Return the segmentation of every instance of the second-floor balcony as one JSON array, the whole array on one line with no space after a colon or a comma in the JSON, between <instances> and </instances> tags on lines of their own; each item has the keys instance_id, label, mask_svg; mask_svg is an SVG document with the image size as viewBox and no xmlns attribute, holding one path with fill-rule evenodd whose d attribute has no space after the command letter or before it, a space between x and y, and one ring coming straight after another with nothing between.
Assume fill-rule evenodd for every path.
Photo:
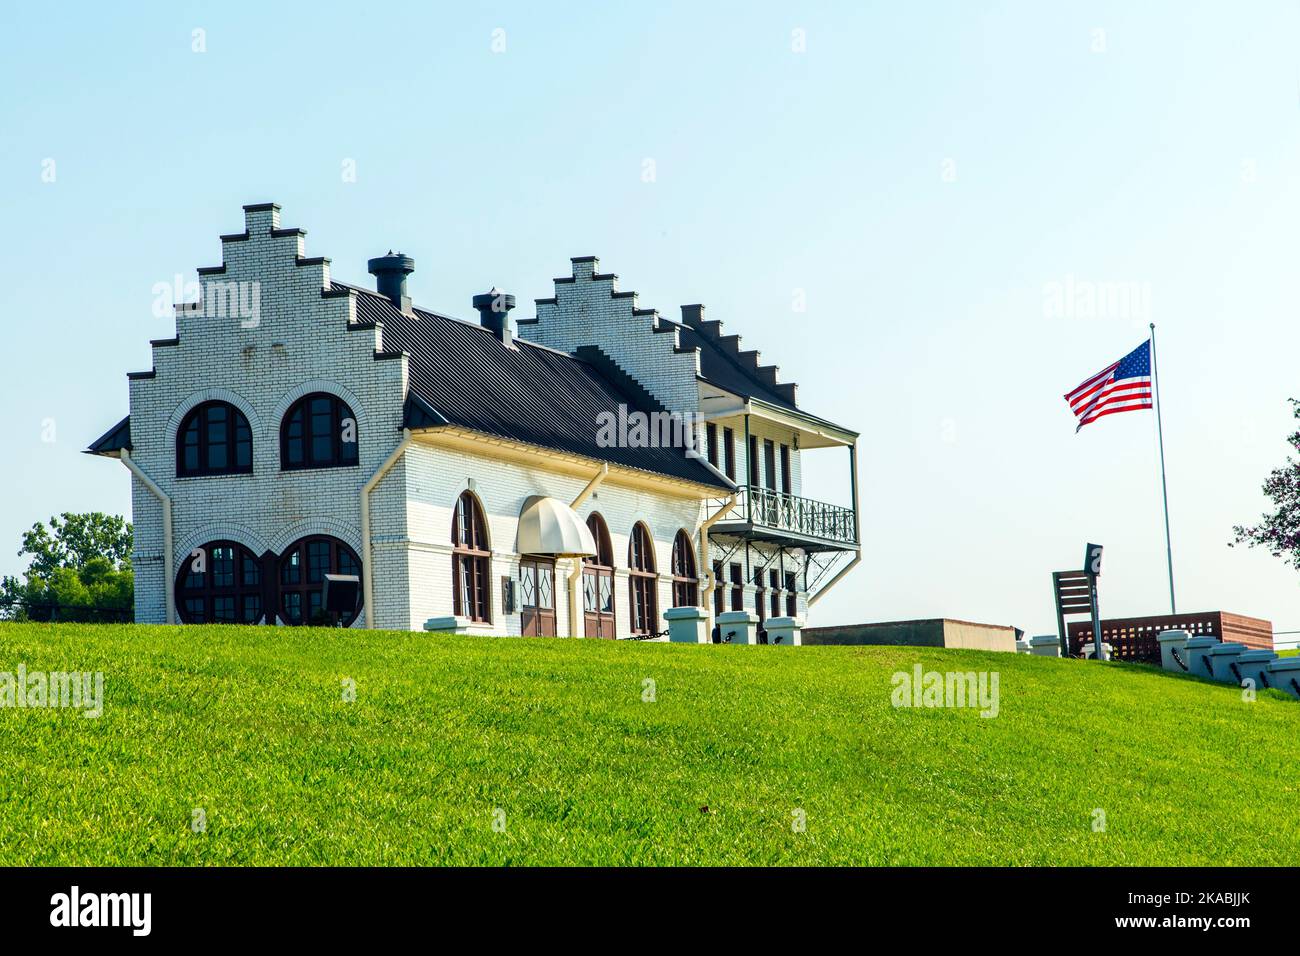
<instances>
[{"instance_id":1,"label":"second-floor balcony","mask_svg":"<svg viewBox=\"0 0 1300 956\"><path fill-rule=\"evenodd\" d=\"M852 508L801 497L757 485L741 486L736 507L713 527L713 534L735 535L753 540L768 540L782 542L809 550L849 550L859 544L857 514Z\"/></svg>"}]
</instances>

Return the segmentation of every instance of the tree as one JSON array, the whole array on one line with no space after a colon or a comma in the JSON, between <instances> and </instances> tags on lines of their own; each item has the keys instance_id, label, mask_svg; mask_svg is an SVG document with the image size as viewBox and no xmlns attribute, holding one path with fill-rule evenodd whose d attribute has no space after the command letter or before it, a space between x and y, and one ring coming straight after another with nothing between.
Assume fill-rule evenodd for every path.
<instances>
[{"instance_id":1,"label":"tree","mask_svg":"<svg viewBox=\"0 0 1300 956\"><path fill-rule=\"evenodd\" d=\"M96 512L80 514L66 513L50 520L48 528L39 521L23 535L19 556L30 555L30 563L22 581L9 575L0 580L0 616L15 619L42 620L129 620L133 597L133 575L130 559L133 537L133 526L121 517Z\"/></svg>"},{"instance_id":2,"label":"tree","mask_svg":"<svg viewBox=\"0 0 1300 956\"><path fill-rule=\"evenodd\" d=\"M1286 465L1274 470L1263 485L1263 490L1276 506L1274 512L1262 514L1260 523L1250 527L1234 525L1234 544L1243 543L1250 547L1267 547L1274 557L1282 558L1293 567L1300 569L1300 463L1288 456ZM1287 436L1287 442L1300 453L1300 429ZM1300 400L1290 399L1295 417L1300 419Z\"/></svg>"}]
</instances>

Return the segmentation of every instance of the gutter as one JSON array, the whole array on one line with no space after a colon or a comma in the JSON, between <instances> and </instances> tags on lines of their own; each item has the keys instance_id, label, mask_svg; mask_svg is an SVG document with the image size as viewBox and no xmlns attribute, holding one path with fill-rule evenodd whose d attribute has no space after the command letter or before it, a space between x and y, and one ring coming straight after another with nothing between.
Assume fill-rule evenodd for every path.
<instances>
[{"instance_id":1,"label":"gutter","mask_svg":"<svg viewBox=\"0 0 1300 956\"><path fill-rule=\"evenodd\" d=\"M363 601L365 613L365 628L374 629L373 576L369 495L387 473L405 452L412 442L412 431L408 428L403 428L401 440L396 448L363 486L360 499L361 543L363 556L362 568Z\"/></svg>"},{"instance_id":2,"label":"gutter","mask_svg":"<svg viewBox=\"0 0 1300 956\"><path fill-rule=\"evenodd\" d=\"M738 493L732 493L720 509L701 524L699 532L700 536L698 548L700 565L705 571L708 581L702 603L708 615L707 629L711 635L714 624L713 595L717 587L716 576L713 571L712 562L708 560L708 538L711 527L732 510L737 503Z\"/></svg>"},{"instance_id":3,"label":"gutter","mask_svg":"<svg viewBox=\"0 0 1300 956\"><path fill-rule=\"evenodd\" d=\"M569 602L569 621L570 637L580 637L578 608L582 559L575 556L568 580ZM570 506L574 511L585 502L609 474L609 463L602 463L599 469L582 490L571 502Z\"/></svg>"},{"instance_id":4,"label":"gutter","mask_svg":"<svg viewBox=\"0 0 1300 956\"><path fill-rule=\"evenodd\" d=\"M163 542L164 588L166 615L166 623L173 626L176 622L174 586L175 585L173 543L172 500L141 468L131 457L127 449L123 448L119 450L118 457L124 464L161 503L163 515Z\"/></svg>"}]
</instances>

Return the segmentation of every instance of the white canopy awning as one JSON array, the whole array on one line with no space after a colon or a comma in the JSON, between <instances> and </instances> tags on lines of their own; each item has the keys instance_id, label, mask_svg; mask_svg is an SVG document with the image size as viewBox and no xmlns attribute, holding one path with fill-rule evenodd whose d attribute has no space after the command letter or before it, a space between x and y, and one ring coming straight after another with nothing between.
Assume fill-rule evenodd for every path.
<instances>
[{"instance_id":1,"label":"white canopy awning","mask_svg":"<svg viewBox=\"0 0 1300 956\"><path fill-rule=\"evenodd\" d=\"M552 497L532 496L526 500L520 514L517 537L517 551L521 554L543 554L561 557L588 556L598 553L595 541L583 520L566 504Z\"/></svg>"}]
</instances>

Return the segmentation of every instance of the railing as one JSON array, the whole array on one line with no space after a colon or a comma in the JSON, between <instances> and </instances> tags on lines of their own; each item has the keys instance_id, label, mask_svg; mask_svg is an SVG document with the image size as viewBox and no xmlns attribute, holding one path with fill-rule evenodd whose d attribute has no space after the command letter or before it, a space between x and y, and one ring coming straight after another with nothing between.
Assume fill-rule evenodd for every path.
<instances>
[{"instance_id":1,"label":"railing","mask_svg":"<svg viewBox=\"0 0 1300 956\"><path fill-rule=\"evenodd\" d=\"M853 545L858 540L856 517L853 509L788 494L762 487L750 485L744 488L744 514L754 524Z\"/></svg>"}]
</instances>

